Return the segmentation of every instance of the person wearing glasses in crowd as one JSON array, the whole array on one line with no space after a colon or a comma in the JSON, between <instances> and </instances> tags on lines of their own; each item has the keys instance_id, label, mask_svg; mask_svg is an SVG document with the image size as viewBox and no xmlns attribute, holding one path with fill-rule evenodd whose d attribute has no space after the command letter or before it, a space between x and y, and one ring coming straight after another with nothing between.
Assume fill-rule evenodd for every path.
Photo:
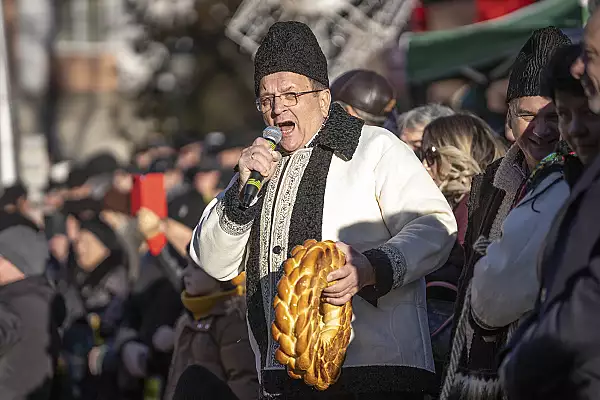
<instances>
[{"instance_id":1,"label":"person wearing glasses in crowd","mask_svg":"<svg viewBox=\"0 0 600 400\"><path fill-rule=\"evenodd\" d=\"M476 116L468 114L457 114L450 116L438 118L425 127L423 138L423 164L426 168L452 207L458 224L458 242L463 245L465 232L467 227L468 211L467 207L472 180L474 176L483 172L492 163L505 155L506 147L497 138L490 126L484 121Z\"/></svg>"},{"instance_id":2,"label":"person wearing glasses in crowd","mask_svg":"<svg viewBox=\"0 0 600 400\"><path fill-rule=\"evenodd\" d=\"M386 129L369 125L350 115L338 104L332 103L326 59L312 31L303 22L275 22L262 42L255 57L255 89L257 105L267 125L280 127L284 137L274 151L262 137L242 151L237 173L227 188L209 204L193 234L190 253L195 262L211 276L221 281L230 280L245 270L247 275L247 315L251 344L256 358L262 397L293 399L325 398L330 399L423 399L433 383L434 369L425 308L424 276L440 267L446 260L455 241L456 223L450 206L411 149ZM352 300L354 316L353 333L339 381L324 392L317 392L301 381L292 379L274 357L276 345L270 333L274 315L272 305L284 262L294 246L302 244L306 239L333 240L346 255L346 265L326 277L332 284L322 292L324 301L338 306ZM240 208L240 194L252 171L259 171L265 178L256 201L246 210Z\"/></svg>"},{"instance_id":3,"label":"person wearing glasses in crowd","mask_svg":"<svg viewBox=\"0 0 600 400\"><path fill-rule=\"evenodd\" d=\"M396 104L395 91L386 78L373 71L365 70L352 70L343 74L334 81L331 85L331 91L332 99L343 107L347 113L364 121L366 125L383 126L393 110Z\"/></svg>"},{"instance_id":4,"label":"person wearing glasses in crowd","mask_svg":"<svg viewBox=\"0 0 600 400\"><path fill-rule=\"evenodd\" d=\"M450 344L451 327L446 321L452 318L452 306L455 300L455 293L447 290L457 286L464 262L464 252L462 248L468 221L468 203L472 179L486 169L488 165L504 155L506 148L498 139L489 125L478 117L468 114L456 114L437 118L426 126L423 135L422 162L446 198L453 210L458 226L457 242L447 262L443 267L427 276L428 288L427 297L430 328L433 332L432 343L435 360L439 365L439 377L443 376L443 366L446 362Z\"/></svg>"}]
</instances>

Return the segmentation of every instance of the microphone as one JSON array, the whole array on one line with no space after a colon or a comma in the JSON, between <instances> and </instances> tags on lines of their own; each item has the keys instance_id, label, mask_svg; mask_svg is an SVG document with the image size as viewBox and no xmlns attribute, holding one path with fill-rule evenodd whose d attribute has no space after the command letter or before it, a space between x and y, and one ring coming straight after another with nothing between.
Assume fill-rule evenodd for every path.
<instances>
[{"instance_id":1,"label":"microphone","mask_svg":"<svg viewBox=\"0 0 600 400\"><path fill-rule=\"evenodd\" d=\"M250 176L244 187L241 205L241 208L245 210L249 208L262 186L263 175L257 171L252 171ZM279 127L273 126L269 126L264 129L262 137L268 141L271 148L273 151L282 138L282 133Z\"/></svg>"}]
</instances>

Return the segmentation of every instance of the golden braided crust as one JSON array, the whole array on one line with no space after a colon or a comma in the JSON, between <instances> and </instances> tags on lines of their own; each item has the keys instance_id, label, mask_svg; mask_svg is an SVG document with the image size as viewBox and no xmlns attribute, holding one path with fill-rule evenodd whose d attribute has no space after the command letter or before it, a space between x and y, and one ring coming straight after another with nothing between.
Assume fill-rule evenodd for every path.
<instances>
[{"instance_id":1,"label":"golden braided crust","mask_svg":"<svg viewBox=\"0 0 600 400\"><path fill-rule=\"evenodd\" d=\"M284 275L278 284L278 293L274 301L275 319L272 325L271 333L280 346L275 355L276 360L287 367L288 375L294 379L303 379L306 384L323 391L338 380L350 340L351 330L352 306L350 301L341 306L337 306L324 302L321 298L322 290L328 286L327 277L330 272L345 265L345 256L332 241L318 242L314 240L306 240L303 245L294 247L291 253L292 257L284 262Z\"/></svg>"}]
</instances>

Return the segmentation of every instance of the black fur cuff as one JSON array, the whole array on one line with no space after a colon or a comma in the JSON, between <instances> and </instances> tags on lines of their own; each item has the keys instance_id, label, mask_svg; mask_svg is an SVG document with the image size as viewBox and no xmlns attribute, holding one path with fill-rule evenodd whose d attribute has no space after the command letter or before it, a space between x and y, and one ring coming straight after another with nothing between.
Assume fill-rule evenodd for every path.
<instances>
[{"instance_id":1,"label":"black fur cuff","mask_svg":"<svg viewBox=\"0 0 600 400\"><path fill-rule=\"evenodd\" d=\"M377 284L365 287L357 294L373 305L377 307L377 299L387 294L392 289L394 277L392 262L384 250L376 249L372 249L363 253L374 267Z\"/></svg>"},{"instance_id":2,"label":"black fur cuff","mask_svg":"<svg viewBox=\"0 0 600 400\"><path fill-rule=\"evenodd\" d=\"M219 215L221 228L230 233L236 235L241 234L247 231L255 218L259 215L261 202L260 199L244 211L241 207L241 202L239 194L239 181L236 181L225 193L224 197L217 206L217 211Z\"/></svg>"}]
</instances>

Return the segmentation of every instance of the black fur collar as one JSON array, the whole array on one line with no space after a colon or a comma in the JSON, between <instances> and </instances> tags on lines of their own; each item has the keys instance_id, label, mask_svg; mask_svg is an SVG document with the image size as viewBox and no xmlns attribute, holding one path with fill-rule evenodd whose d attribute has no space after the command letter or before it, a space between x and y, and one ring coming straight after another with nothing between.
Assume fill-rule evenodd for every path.
<instances>
[{"instance_id":1,"label":"black fur collar","mask_svg":"<svg viewBox=\"0 0 600 400\"><path fill-rule=\"evenodd\" d=\"M346 162L351 160L357 148L364 123L362 120L349 115L339 104L333 103L330 108L329 115L323 127L313 143L313 147L319 146L329 150Z\"/></svg>"}]
</instances>

